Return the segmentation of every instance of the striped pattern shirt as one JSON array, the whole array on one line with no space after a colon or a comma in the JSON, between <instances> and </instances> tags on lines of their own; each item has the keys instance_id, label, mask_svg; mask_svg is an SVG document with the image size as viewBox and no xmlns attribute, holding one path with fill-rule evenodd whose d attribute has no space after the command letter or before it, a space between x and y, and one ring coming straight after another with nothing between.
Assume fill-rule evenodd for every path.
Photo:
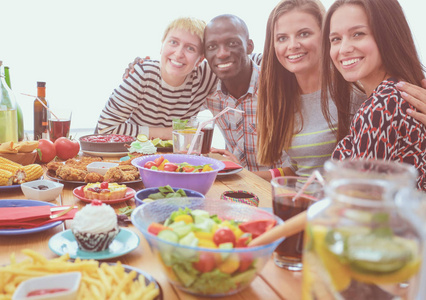
<instances>
[{"instance_id":1,"label":"striped pattern shirt","mask_svg":"<svg viewBox=\"0 0 426 300\"><path fill-rule=\"evenodd\" d=\"M102 111L98 121L98 129L99 133L114 133L135 136L142 133L149 136L149 127L168 127L172 126L172 119L176 118L183 119L188 119L198 113L202 107L208 94L213 91L217 84L217 78L211 70L205 60L187 76L184 83L178 87L171 86L162 80L160 69L160 61L147 60L140 64L135 65L135 72L122 82L118 88L114 90L107 103Z\"/></svg>"},{"instance_id":2,"label":"striped pattern shirt","mask_svg":"<svg viewBox=\"0 0 426 300\"><path fill-rule=\"evenodd\" d=\"M257 158L257 151L256 146L257 142L256 119L258 88L259 66L252 62L253 70L249 88L246 94L238 99L227 93L227 92L221 81L218 84L215 92L207 97L207 106L214 116L228 106L234 108L245 111L244 115L230 111L218 118L216 122L224 137L227 150L234 154L237 158L242 166L251 171L262 171L283 166L285 161L288 163L288 157L284 152L281 159L272 166L263 166L258 163Z\"/></svg>"}]
</instances>

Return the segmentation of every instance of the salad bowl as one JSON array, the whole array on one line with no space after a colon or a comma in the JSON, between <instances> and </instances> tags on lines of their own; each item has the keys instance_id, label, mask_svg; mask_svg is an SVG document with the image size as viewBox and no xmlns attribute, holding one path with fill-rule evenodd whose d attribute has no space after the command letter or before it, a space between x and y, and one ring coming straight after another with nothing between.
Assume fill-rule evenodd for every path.
<instances>
[{"instance_id":1,"label":"salad bowl","mask_svg":"<svg viewBox=\"0 0 426 300\"><path fill-rule=\"evenodd\" d=\"M229 242L219 243L217 247L208 244L217 243L216 236L218 229L231 224L246 224L256 222L270 222L278 225L284 223L281 219L268 212L253 206L220 200L195 198L171 198L157 200L137 207L131 215L132 222L143 234L149 243L163 270L170 283L185 292L199 296L205 296L214 297L232 295L248 287L270 258L273 251L284 239L280 239L269 244L255 247L239 246L238 241L244 236L241 235L233 247ZM183 212L188 213L194 218L194 222L177 227L177 222L170 224L170 220ZM214 219L216 224L211 226L215 233L211 242L204 240L210 238L200 236L199 230ZM155 229L161 226L174 229L156 232ZM202 235L209 236L208 232L204 231ZM177 234L180 239L175 239ZM189 232L186 228L192 228Z\"/></svg>"},{"instance_id":2,"label":"salad bowl","mask_svg":"<svg viewBox=\"0 0 426 300\"><path fill-rule=\"evenodd\" d=\"M131 163L138 168L145 188L157 187L169 185L176 188L184 188L196 191L205 195L213 184L219 171L223 170L225 168L225 164L218 160L211 158L202 156L179 154L161 154L157 155L151 155L135 158ZM213 170L209 171L192 173L162 171L149 169L144 167L146 162L153 161L162 156L171 163L179 164L182 163L187 163L194 166L200 166L208 164Z\"/></svg>"}]
</instances>

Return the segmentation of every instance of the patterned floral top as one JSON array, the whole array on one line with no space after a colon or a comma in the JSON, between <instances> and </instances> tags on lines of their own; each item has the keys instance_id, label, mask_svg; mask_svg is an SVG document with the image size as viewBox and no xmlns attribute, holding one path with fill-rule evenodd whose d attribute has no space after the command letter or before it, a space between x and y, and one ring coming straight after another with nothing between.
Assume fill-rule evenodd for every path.
<instances>
[{"instance_id":1,"label":"patterned floral top","mask_svg":"<svg viewBox=\"0 0 426 300\"><path fill-rule=\"evenodd\" d=\"M417 187L421 190L426 190L426 129L424 125L407 114L406 111L409 108L414 109L414 107L404 100L395 86L398 81L394 78L390 78L380 83L370 96L362 105L352 120L350 134L337 144L332 157L337 159L356 158L365 158L380 159L403 162L413 165L418 170Z\"/></svg>"}]
</instances>

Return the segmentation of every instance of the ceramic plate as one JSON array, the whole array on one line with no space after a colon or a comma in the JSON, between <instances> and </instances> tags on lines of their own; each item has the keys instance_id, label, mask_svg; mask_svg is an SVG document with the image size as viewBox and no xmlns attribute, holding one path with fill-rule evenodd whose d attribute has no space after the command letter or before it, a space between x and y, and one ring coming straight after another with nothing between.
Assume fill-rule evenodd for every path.
<instances>
[{"instance_id":1,"label":"ceramic plate","mask_svg":"<svg viewBox=\"0 0 426 300\"><path fill-rule=\"evenodd\" d=\"M120 203L126 201L130 199L135 196L136 191L133 189L128 187L124 198L111 200L101 200L103 203L110 204ZM84 193L83 188L86 186L82 186L75 188L73 191L74 196L76 196L76 197L84 202L90 203L95 199L89 199L84 197Z\"/></svg>"},{"instance_id":2,"label":"ceramic plate","mask_svg":"<svg viewBox=\"0 0 426 300\"><path fill-rule=\"evenodd\" d=\"M244 169L242 168L238 168L240 169L235 169L227 171L222 171L218 172L217 176L223 176L235 174L242 171Z\"/></svg>"},{"instance_id":3,"label":"ceramic plate","mask_svg":"<svg viewBox=\"0 0 426 300\"><path fill-rule=\"evenodd\" d=\"M21 235L34 233L46 230L57 226L63 223L63 221L58 221L50 223L38 227L25 229L0 229L0 235ZM11 199L13 200L2 199L0 202L0 207L17 207L40 206L47 206L45 205L57 206L53 204L48 202L33 200L25 200Z\"/></svg>"},{"instance_id":4,"label":"ceramic plate","mask_svg":"<svg viewBox=\"0 0 426 300\"><path fill-rule=\"evenodd\" d=\"M76 181L64 180L60 178L56 177L56 173L54 171L50 170L49 169L46 173L46 176L51 179L58 182L65 183L81 184L85 182L83 181ZM143 180L139 179L138 180L122 182L120 182L120 184L124 184L139 183Z\"/></svg>"},{"instance_id":5,"label":"ceramic plate","mask_svg":"<svg viewBox=\"0 0 426 300\"><path fill-rule=\"evenodd\" d=\"M120 231L109 247L109 248L103 251L95 252L80 250L71 229L60 232L51 237L48 244L51 251L60 256L69 252L70 258L93 259L108 259L118 257L126 254L136 249L139 244L140 240L137 234L130 230L124 228L120 228Z\"/></svg>"}]
</instances>

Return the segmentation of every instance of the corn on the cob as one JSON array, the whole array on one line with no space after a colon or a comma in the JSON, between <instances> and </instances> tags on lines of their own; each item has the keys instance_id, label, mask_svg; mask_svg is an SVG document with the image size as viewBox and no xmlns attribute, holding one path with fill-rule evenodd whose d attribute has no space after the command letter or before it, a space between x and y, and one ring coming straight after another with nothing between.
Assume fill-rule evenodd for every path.
<instances>
[{"instance_id":1,"label":"corn on the cob","mask_svg":"<svg viewBox=\"0 0 426 300\"><path fill-rule=\"evenodd\" d=\"M43 167L37 164L31 164L29 165L23 166L23 169L26 175L25 180L25 182L36 180L42 176L44 172Z\"/></svg>"},{"instance_id":2,"label":"corn on the cob","mask_svg":"<svg viewBox=\"0 0 426 300\"><path fill-rule=\"evenodd\" d=\"M8 171L12 173L13 177L13 182L16 183L20 183L24 182L25 178L25 173L22 165L12 162L13 163L3 162L5 163L0 163L0 170Z\"/></svg>"},{"instance_id":3,"label":"corn on the cob","mask_svg":"<svg viewBox=\"0 0 426 300\"><path fill-rule=\"evenodd\" d=\"M0 186L5 186L12 185L14 176L13 176L12 172L0 169Z\"/></svg>"},{"instance_id":4,"label":"corn on the cob","mask_svg":"<svg viewBox=\"0 0 426 300\"><path fill-rule=\"evenodd\" d=\"M19 164L10 160L0 156L0 165L13 165L18 167L22 167L23 166Z\"/></svg>"}]
</instances>

